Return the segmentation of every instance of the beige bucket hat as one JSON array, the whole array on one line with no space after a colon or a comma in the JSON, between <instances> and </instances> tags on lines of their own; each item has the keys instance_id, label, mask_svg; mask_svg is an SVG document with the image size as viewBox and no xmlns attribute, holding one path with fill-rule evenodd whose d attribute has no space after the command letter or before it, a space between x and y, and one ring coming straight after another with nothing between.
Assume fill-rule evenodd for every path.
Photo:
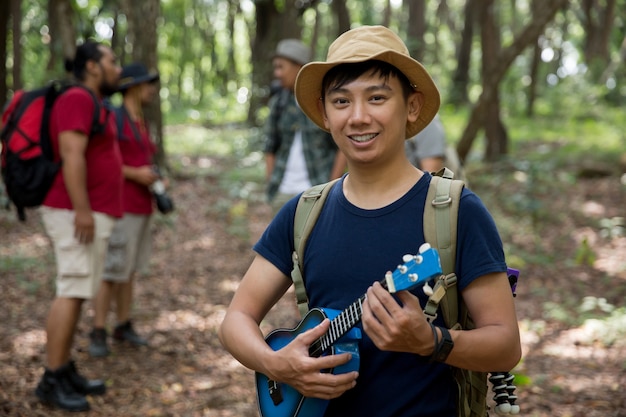
<instances>
[{"instance_id":1,"label":"beige bucket hat","mask_svg":"<svg viewBox=\"0 0 626 417\"><path fill-rule=\"evenodd\" d=\"M424 103L419 114L418 119L414 122L407 122L406 131L406 138L410 138L426 127L437 113L440 105L440 94L433 80L421 63L411 57L403 41L391 30L382 26L362 26L346 32L336 39L329 48L326 62L311 62L302 67L297 76L295 87L295 95L298 103L306 115L321 128L325 130L323 116L317 105L322 96L322 81L326 73L335 66L346 63L356 63L371 60L378 60L391 64L403 73L414 87L424 95Z\"/></svg>"}]
</instances>

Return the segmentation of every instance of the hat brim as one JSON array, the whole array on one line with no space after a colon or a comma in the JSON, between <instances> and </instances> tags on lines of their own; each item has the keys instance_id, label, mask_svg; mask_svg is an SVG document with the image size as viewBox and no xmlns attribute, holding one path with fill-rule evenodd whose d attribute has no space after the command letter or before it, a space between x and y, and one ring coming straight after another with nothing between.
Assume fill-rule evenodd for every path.
<instances>
[{"instance_id":1,"label":"hat brim","mask_svg":"<svg viewBox=\"0 0 626 417\"><path fill-rule=\"evenodd\" d=\"M133 86L144 83L150 83L156 81L160 79L159 73L151 73L140 76L129 78L127 82L125 79L122 79L118 88L121 92Z\"/></svg>"},{"instance_id":2,"label":"hat brim","mask_svg":"<svg viewBox=\"0 0 626 417\"><path fill-rule=\"evenodd\" d=\"M306 115L317 125L324 130L329 131L324 125L323 115L317 106L322 96L322 81L328 71L338 65L350 63L356 63L371 60L379 60L394 66L407 77L416 90L424 94L424 101L417 120L413 122L407 122L405 138L410 138L422 130L430 123L437 113L440 105L440 94L433 80L424 67L417 61L410 57L391 50L366 57L357 57L334 62L312 62L305 65L301 68L297 76L295 86L295 95L299 105Z\"/></svg>"}]
</instances>

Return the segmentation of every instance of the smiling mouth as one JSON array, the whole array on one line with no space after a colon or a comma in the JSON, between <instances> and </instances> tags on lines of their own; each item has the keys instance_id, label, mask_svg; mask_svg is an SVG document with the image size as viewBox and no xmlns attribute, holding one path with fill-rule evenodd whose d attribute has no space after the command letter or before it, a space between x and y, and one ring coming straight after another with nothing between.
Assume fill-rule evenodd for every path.
<instances>
[{"instance_id":1,"label":"smiling mouth","mask_svg":"<svg viewBox=\"0 0 626 417\"><path fill-rule=\"evenodd\" d=\"M378 135L374 133L371 134L359 135L355 135L349 136L351 140L355 141L356 142L363 143L371 140Z\"/></svg>"}]
</instances>

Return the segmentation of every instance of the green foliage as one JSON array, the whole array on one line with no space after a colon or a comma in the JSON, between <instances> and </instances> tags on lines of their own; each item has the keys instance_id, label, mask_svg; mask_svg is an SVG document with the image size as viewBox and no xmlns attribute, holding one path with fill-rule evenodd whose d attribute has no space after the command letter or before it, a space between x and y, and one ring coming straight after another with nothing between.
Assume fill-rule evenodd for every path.
<instances>
[{"instance_id":1,"label":"green foliage","mask_svg":"<svg viewBox=\"0 0 626 417\"><path fill-rule=\"evenodd\" d=\"M624 344L624 336L626 336L626 307L616 307L608 303L606 299L588 296L583 299L583 302L579 308L581 316L584 320L583 327L590 336L591 340L597 340L606 346L610 346L616 343Z\"/></svg>"},{"instance_id":2,"label":"green foliage","mask_svg":"<svg viewBox=\"0 0 626 417\"><path fill-rule=\"evenodd\" d=\"M584 238L581 242L579 246L576 251L575 257L575 261L576 265L584 265L593 266L596 259L596 255L594 251L591 246L588 242L587 238Z\"/></svg>"},{"instance_id":3,"label":"green foliage","mask_svg":"<svg viewBox=\"0 0 626 417\"><path fill-rule=\"evenodd\" d=\"M42 263L40 258L35 257L15 256L0 257L0 276L8 278L12 277L21 288L25 289L28 293L32 294L36 293L40 286L40 283L31 279L33 272L44 272Z\"/></svg>"},{"instance_id":4,"label":"green foliage","mask_svg":"<svg viewBox=\"0 0 626 417\"><path fill-rule=\"evenodd\" d=\"M250 46L256 27L255 2L247 1L235 5L225 0L162 0L157 43L162 86L161 95L165 124L196 123L212 126L247 121L249 101L253 94L261 94L258 86L252 86L253 61ZM585 65L583 50L587 36L579 20L580 6L573 2L569 11L557 14L555 21L548 26L539 42L543 53L535 81L538 95L534 110L540 119L520 119L530 132L509 125L509 117L525 114L528 99L529 71L533 50L528 47L509 69L502 83L500 92L505 124L512 131L535 138L534 131L544 128L557 141L570 132L570 119L581 117L589 121L586 133L611 142L616 146L623 146L617 123L613 132L606 126L598 129L596 120L607 118L597 113L613 110L617 114L626 99L626 90L623 86L626 75L619 66L604 83L599 83ZM457 65L456 56L464 20L464 2L452 2L444 8L437 2L427 2L425 12L426 30L423 62L435 78L441 90L444 103L451 94L451 84ZM22 24L23 79L27 88L42 84L45 80L63 75L62 63L58 60L55 68L45 68L50 56L46 0L23 0L22 6L24 13ZM123 38L129 23L112 2L97 0L74 0L72 4L77 15L76 24L80 39L93 35L100 40L109 41L114 31ZM407 2L388 2L384 0L346 0L353 26L364 24L381 24L387 6L391 7L389 25L405 38L407 29ZM307 9L302 18L302 38L308 41L316 37L315 59L323 59L329 45L337 34L336 21L331 2L325 1ZM531 16L528 2L496 3L497 19L504 49L510 45L523 26L529 23ZM479 94L482 79L479 36L476 32L470 67L470 96L474 101ZM623 37L623 20L617 19L611 35L610 52L618 53ZM448 135L454 143L467 121L467 109L459 109L463 121ZM117 53L123 58L131 54L126 44ZM9 45L7 68L12 66L11 41ZM602 152L602 145L592 151ZM528 139L511 137L512 141Z\"/></svg>"},{"instance_id":5,"label":"green foliage","mask_svg":"<svg viewBox=\"0 0 626 417\"><path fill-rule=\"evenodd\" d=\"M598 343L608 346L615 344L623 344L626 333L626 307L617 307L611 304L603 297L586 296L581 300L577 302L570 301L548 302L543 305L544 314L547 319L556 320L571 327L580 327L582 338L579 343L587 345Z\"/></svg>"},{"instance_id":6,"label":"green foliage","mask_svg":"<svg viewBox=\"0 0 626 417\"><path fill-rule=\"evenodd\" d=\"M606 239L610 239L619 237L626 236L626 226L624 217L615 217L611 218L605 218L601 219L599 223L600 231L600 235Z\"/></svg>"}]
</instances>

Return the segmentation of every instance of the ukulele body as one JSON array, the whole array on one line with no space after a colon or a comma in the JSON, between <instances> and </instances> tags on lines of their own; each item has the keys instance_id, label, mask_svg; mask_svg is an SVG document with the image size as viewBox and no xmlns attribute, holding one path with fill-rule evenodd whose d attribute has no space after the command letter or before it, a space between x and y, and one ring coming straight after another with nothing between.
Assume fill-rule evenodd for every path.
<instances>
[{"instance_id":1,"label":"ukulele body","mask_svg":"<svg viewBox=\"0 0 626 417\"><path fill-rule=\"evenodd\" d=\"M306 397L287 384L270 381L265 375L257 372L255 375L256 379L258 401L261 417L322 417L328 405L328 400ZM284 347L300 334L318 325L326 318L333 320L342 311L323 308L315 308L310 310L294 329L277 329L268 334L266 341L271 348L276 351ZM339 374L358 370L360 361L358 345L362 333L358 327L353 327L325 352L321 355L348 353L352 354L351 360L329 371L334 374Z\"/></svg>"}]
</instances>

